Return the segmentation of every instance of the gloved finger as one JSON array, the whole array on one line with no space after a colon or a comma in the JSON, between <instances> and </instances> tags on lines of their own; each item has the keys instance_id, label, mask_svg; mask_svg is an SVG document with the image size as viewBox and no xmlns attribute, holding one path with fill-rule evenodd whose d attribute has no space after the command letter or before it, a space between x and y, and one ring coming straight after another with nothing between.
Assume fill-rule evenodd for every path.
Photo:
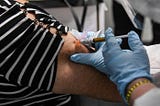
<instances>
[{"instance_id":1,"label":"gloved finger","mask_svg":"<svg viewBox=\"0 0 160 106\"><path fill-rule=\"evenodd\" d=\"M105 44L105 42L96 42L95 45L95 49L98 50L98 49L103 47ZM116 38L117 41L120 46L122 43L122 39L120 38Z\"/></svg>"},{"instance_id":2,"label":"gloved finger","mask_svg":"<svg viewBox=\"0 0 160 106\"><path fill-rule=\"evenodd\" d=\"M92 65L92 59L91 61L92 57L92 53L79 53L71 55L70 59L74 62L83 64Z\"/></svg>"},{"instance_id":3,"label":"gloved finger","mask_svg":"<svg viewBox=\"0 0 160 106\"><path fill-rule=\"evenodd\" d=\"M106 43L104 42L96 42L95 45L95 49L96 51L100 48Z\"/></svg>"},{"instance_id":4,"label":"gloved finger","mask_svg":"<svg viewBox=\"0 0 160 106\"><path fill-rule=\"evenodd\" d=\"M140 39L137 33L133 31L132 31L128 33L128 42L130 48L132 48L130 49L134 51L137 50L144 48L143 45L143 44Z\"/></svg>"},{"instance_id":5,"label":"gloved finger","mask_svg":"<svg viewBox=\"0 0 160 106\"><path fill-rule=\"evenodd\" d=\"M106 45L108 49L120 49L120 46L113 33L111 28L108 28L106 32L105 33L106 37L105 35L106 43Z\"/></svg>"},{"instance_id":6,"label":"gloved finger","mask_svg":"<svg viewBox=\"0 0 160 106\"><path fill-rule=\"evenodd\" d=\"M120 46L122 43L122 39L120 38L116 38L117 41Z\"/></svg>"}]
</instances>

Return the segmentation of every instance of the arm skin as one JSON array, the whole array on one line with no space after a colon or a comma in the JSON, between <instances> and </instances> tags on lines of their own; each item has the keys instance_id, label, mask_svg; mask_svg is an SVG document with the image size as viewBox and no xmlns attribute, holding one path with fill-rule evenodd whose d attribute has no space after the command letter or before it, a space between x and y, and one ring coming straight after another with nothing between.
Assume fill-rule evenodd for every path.
<instances>
[{"instance_id":1,"label":"arm skin","mask_svg":"<svg viewBox=\"0 0 160 106\"><path fill-rule=\"evenodd\" d=\"M56 78L55 83L53 87L53 91L54 93L63 94L69 94L82 95L90 97L107 101L118 102L122 101L121 97L116 87L106 76L95 69L89 66L78 64L74 63L69 59L72 54L79 52L89 52L89 51L86 47L79 43L79 41L70 33L68 33L67 36L65 35L61 37L64 39L64 43L62 47L58 56L58 66ZM27 16L28 17L32 20L34 20L35 19L34 14L32 14L28 13ZM25 3L29 1L27 0L15 0L21 3ZM52 28L50 30L51 33L56 33L56 29Z\"/></svg>"},{"instance_id":2,"label":"arm skin","mask_svg":"<svg viewBox=\"0 0 160 106\"><path fill-rule=\"evenodd\" d=\"M148 84L144 84L138 87L133 91L129 102L130 102L131 106L133 106L135 100L139 97L143 95L149 91L150 90L154 88L156 88L156 86L155 85L151 83L146 83ZM133 81L128 85L127 90L128 90L134 85L141 80L144 80L146 78L141 78L137 79Z\"/></svg>"},{"instance_id":3,"label":"arm skin","mask_svg":"<svg viewBox=\"0 0 160 106\"><path fill-rule=\"evenodd\" d=\"M64 44L59 54L58 59L58 67L56 79L55 84L53 90L53 92L58 93L68 93L72 94L83 95L91 97L108 101L112 101L116 102L121 101L121 98L118 92L116 87L106 76L95 69L89 66L85 65L78 64L74 63L69 59L71 54L78 52L89 52L88 49L81 44L80 45L79 41L72 36L69 32L67 36L62 36L65 41L64 40Z\"/></svg>"}]
</instances>

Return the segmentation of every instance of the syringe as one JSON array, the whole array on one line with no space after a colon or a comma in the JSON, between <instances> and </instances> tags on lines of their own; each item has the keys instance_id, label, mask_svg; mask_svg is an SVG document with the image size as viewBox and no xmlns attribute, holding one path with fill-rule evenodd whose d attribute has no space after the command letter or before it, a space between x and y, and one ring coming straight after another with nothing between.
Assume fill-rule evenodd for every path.
<instances>
[{"instance_id":1,"label":"syringe","mask_svg":"<svg viewBox=\"0 0 160 106\"><path fill-rule=\"evenodd\" d=\"M105 41L105 37L96 37L98 38L86 39L81 40L81 43L85 44L90 45L97 42L104 42ZM127 35L118 35L120 36L114 36L118 39L119 38L127 38L129 36Z\"/></svg>"},{"instance_id":2,"label":"syringe","mask_svg":"<svg viewBox=\"0 0 160 106\"><path fill-rule=\"evenodd\" d=\"M105 37L100 37L96 38L93 38L93 42L95 43L96 42L101 42L105 41ZM118 35L120 36L115 36L115 38L118 38L116 39L121 38L127 38L129 36L127 35Z\"/></svg>"}]
</instances>

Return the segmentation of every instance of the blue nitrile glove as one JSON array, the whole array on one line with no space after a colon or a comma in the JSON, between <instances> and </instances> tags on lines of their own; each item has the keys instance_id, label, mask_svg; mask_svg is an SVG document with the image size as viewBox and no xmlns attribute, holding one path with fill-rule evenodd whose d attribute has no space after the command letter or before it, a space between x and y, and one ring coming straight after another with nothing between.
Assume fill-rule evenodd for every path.
<instances>
[{"instance_id":1,"label":"blue nitrile glove","mask_svg":"<svg viewBox=\"0 0 160 106\"><path fill-rule=\"evenodd\" d=\"M96 43L95 46L97 51L93 53L78 53L71 56L70 59L75 62L78 63L90 65L94 67L98 70L104 73L106 72L106 66L104 64L104 59L102 53L102 49L105 43L106 42L98 42L100 43ZM123 39L116 39L119 44L121 44L122 40ZM99 37L103 37L105 35L103 34L104 35L99 35Z\"/></svg>"},{"instance_id":2,"label":"blue nitrile glove","mask_svg":"<svg viewBox=\"0 0 160 106\"><path fill-rule=\"evenodd\" d=\"M90 65L94 67L104 73L106 70L106 66L104 64L104 59L102 55L102 49L104 44L102 45L101 46L96 52L92 53L81 53L73 54L70 58L71 60L77 63L85 64Z\"/></svg>"},{"instance_id":3,"label":"blue nitrile glove","mask_svg":"<svg viewBox=\"0 0 160 106\"><path fill-rule=\"evenodd\" d=\"M105 67L103 58L102 53L102 48L105 42L98 42L95 44L95 48L97 51L93 53L78 53L71 56L70 59L75 62L78 63L90 65L96 68L97 69L102 71L103 72L106 67ZM92 37L90 38L99 37L104 37L104 33L103 35L101 34L97 35L93 34L96 32L90 32L92 31L88 32L87 31L87 35L84 35L88 38ZM94 58L96 58L96 62L95 60Z\"/></svg>"},{"instance_id":4,"label":"blue nitrile glove","mask_svg":"<svg viewBox=\"0 0 160 106\"><path fill-rule=\"evenodd\" d=\"M103 47L102 53L104 57L104 62L106 66L104 67L107 67L105 72L109 77L117 86L120 93L124 100L125 100L125 90L128 84L132 81L137 78L141 78L143 77L147 78L151 80L149 60L145 49L143 46L142 42L140 41L139 37L136 33L132 31L128 33L128 42L131 50L122 50L119 45L113 34L111 29L108 29L105 34L106 36L106 43Z\"/></svg>"}]
</instances>

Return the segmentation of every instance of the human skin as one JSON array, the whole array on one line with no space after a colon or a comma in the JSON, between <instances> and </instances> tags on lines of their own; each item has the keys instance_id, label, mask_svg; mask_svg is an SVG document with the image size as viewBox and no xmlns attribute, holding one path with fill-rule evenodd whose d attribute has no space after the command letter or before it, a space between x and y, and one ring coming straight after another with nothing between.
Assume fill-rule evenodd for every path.
<instances>
[{"instance_id":1,"label":"human skin","mask_svg":"<svg viewBox=\"0 0 160 106\"><path fill-rule=\"evenodd\" d=\"M72 54L81 52L86 53L90 51L82 44L70 33L68 33L67 36L62 36L63 40L64 38L64 43L62 47L58 56L58 66L56 78L55 83L53 88L53 92L58 93L68 93L72 94L81 95L87 96L107 101L112 101L116 102L121 101L121 98L118 92L116 87L105 75L101 73L97 70L92 67L85 65L75 63L71 61L70 62L70 57Z\"/></svg>"},{"instance_id":2,"label":"human skin","mask_svg":"<svg viewBox=\"0 0 160 106\"><path fill-rule=\"evenodd\" d=\"M70 56L75 53L86 53L90 51L82 44L69 32L67 35L62 35L63 40L64 38L64 43L58 55L58 60L56 77L55 82L53 88L53 93L64 94L69 94L82 95L90 97L97 99L106 100L104 101L118 102L122 101L121 97L115 85L102 73L90 66L75 63L71 61L70 60ZM29 18L32 20L34 20L35 19L34 14L28 13L27 16ZM51 28L49 29L52 34L54 34L56 33L56 29L55 28ZM15 0L21 3L25 3L29 0ZM46 25L42 26L45 27L45 26Z\"/></svg>"},{"instance_id":3,"label":"human skin","mask_svg":"<svg viewBox=\"0 0 160 106\"><path fill-rule=\"evenodd\" d=\"M154 88L156 88L156 86L152 83L148 83L144 84L138 87L133 91L131 96L130 99L129 104L130 102L131 106L133 106L135 100L141 96L143 95L150 90ZM144 80L148 80L144 78L139 78L135 80L130 83L127 88L127 91L134 85L138 82Z\"/></svg>"}]
</instances>

